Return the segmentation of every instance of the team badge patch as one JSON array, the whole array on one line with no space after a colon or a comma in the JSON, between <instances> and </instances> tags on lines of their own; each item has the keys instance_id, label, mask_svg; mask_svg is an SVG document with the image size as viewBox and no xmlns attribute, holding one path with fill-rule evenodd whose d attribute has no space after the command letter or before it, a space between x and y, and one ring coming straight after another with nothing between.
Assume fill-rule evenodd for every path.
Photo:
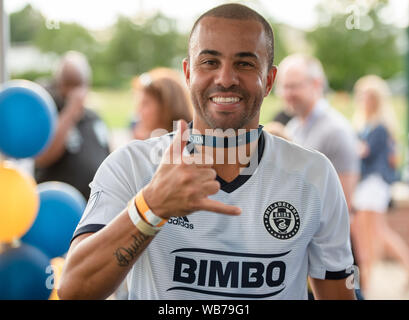
<instances>
[{"instance_id":1,"label":"team badge patch","mask_svg":"<svg viewBox=\"0 0 409 320\"><path fill-rule=\"evenodd\" d=\"M283 201L278 201L268 206L264 213L263 219L265 227L270 234L276 238L284 240L292 238L298 231L300 226L300 220L299 215L295 207L288 203Z\"/></svg>"}]
</instances>

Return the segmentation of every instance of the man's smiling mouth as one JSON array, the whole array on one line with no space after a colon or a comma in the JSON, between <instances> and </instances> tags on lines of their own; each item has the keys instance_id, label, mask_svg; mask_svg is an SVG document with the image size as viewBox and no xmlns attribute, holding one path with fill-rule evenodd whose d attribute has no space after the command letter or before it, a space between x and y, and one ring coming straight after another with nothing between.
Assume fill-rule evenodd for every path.
<instances>
[{"instance_id":1,"label":"man's smiling mouth","mask_svg":"<svg viewBox=\"0 0 409 320\"><path fill-rule=\"evenodd\" d=\"M209 99L214 103L219 104L234 104L240 102L241 99L238 97L228 97L216 96Z\"/></svg>"}]
</instances>

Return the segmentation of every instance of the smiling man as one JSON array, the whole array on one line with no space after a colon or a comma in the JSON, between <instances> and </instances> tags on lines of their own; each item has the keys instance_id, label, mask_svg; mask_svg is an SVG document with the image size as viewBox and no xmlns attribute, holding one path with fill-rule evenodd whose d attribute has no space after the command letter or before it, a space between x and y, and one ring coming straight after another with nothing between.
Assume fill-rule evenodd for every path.
<instances>
[{"instance_id":1,"label":"smiling man","mask_svg":"<svg viewBox=\"0 0 409 320\"><path fill-rule=\"evenodd\" d=\"M237 129L243 128L250 129L258 127L260 107L264 97L268 94L271 89L276 71L276 68L272 66L273 54L271 26L265 26L257 20L242 20L209 16L201 19L194 27L190 37L189 58L184 61L184 70L191 93L192 101L196 108L195 127L202 131L205 127L226 129L230 128ZM234 14L226 6L224 14L228 16ZM231 34L231 39L226 39L225 32Z\"/></svg>"},{"instance_id":2,"label":"smiling man","mask_svg":"<svg viewBox=\"0 0 409 320\"><path fill-rule=\"evenodd\" d=\"M106 298L127 277L130 299L228 299L232 298L307 299L306 279L309 274L313 279L312 284L316 299L354 299L354 294L346 280L352 261L349 239L348 211L339 180L330 162L320 153L307 150L264 132L259 124L260 107L265 96L269 94L277 71L273 64L273 33L268 23L255 11L239 4L226 4L208 11L197 20L191 32L188 58L182 63L195 111L192 123L179 122L176 132L156 138L132 142L110 155L100 167L91 184L91 198L74 235L63 273L59 294L62 299ZM159 150L157 157L152 157L152 150Z\"/></svg>"}]
</instances>

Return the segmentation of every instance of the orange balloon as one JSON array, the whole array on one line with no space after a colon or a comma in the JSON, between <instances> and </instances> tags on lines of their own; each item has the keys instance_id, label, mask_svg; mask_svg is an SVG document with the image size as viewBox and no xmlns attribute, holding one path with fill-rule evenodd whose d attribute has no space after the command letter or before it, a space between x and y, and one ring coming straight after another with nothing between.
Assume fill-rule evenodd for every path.
<instances>
[{"instance_id":1,"label":"orange balloon","mask_svg":"<svg viewBox=\"0 0 409 320\"><path fill-rule=\"evenodd\" d=\"M59 284L65 259L61 257L56 257L51 260L51 265L54 279L53 280L53 289L49 298L49 300L59 300L59 298L57 293L58 287L59 289Z\"/></svg>"},{"instance_id":2,"label":"orange balloon","mask_svg":"<svg viewBox=\"0 0 409 320\"><path fill-rule=\"evenodd\" d=\"M39 204L39 197L35 180L29 175L0 161L0 242L10 242L23 236L29 229L32 225L37 215Z\"/></svg>"}]
</instances>

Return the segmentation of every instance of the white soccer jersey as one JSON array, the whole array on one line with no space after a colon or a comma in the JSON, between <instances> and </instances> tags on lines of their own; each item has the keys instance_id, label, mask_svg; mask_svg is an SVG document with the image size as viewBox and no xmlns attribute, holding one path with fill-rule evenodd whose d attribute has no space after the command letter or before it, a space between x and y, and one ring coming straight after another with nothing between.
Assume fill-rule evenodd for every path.
<instances>
[{"instance_id":1,"label":"white soccer jersey","mask_svg":"<svg viewBox=\"0 0 409 320\"><path fill-rule=\"evenodd\" d=\"M219 178L221 190L209 198L240 207L243 211L238 217L203 211L196 212L183 218L171 218L135 263L127 277L129 299L251 299L255 298L274 299L307 299L307 275L319 279L344 279L353 262L350 245L348 210L338 176L328 159L319 152L309 150L264 132L259 139L260 161L255 173L247 176L241 175L228 184ZM151 180L158 165L158 156L154 162L152 156L160 154L159 149L165 150L171 139L169 135L142 141L133 141L111 154L100 167L91 185L91 198L73 237L86 232L96 232L106 225L127 206L128 201Z\"/></svg>"}]
</instances>

